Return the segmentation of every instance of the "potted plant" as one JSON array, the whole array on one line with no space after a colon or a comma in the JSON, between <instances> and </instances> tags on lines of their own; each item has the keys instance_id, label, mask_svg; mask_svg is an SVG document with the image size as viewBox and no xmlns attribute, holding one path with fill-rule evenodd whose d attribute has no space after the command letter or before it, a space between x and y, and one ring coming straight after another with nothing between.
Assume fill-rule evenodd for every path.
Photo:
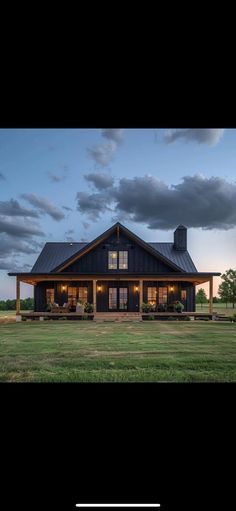
<instances>
[{"instance_id":1,"label":"potted plant","mask_svg":"<svg viewBox=\"0 0 236 511\"><path fill-rule=\"evenodd\" d=\"M84 307L84 312L88 313L92 313L93 311L93 304L91 303L86 303Z\"/></svg>"},{"instance_id":2,"label":"potted plant","mask_svg":"<svg viewBox=\"0 0 236 511\"><path fill-rule=\"evenodd\" d=\"M184 309L184 305L181 303L183 302L177 301L175 303L175 308L176 312L181 313L182 313L183 309Z\"/></svg>"},{"instance_id":3,"label":"potted plant","mask_svg":"<svg viewBox=\"0 0 236 511\"><path fill-rule=\"evenodd\" d=\"M143 302L142 305L142 312L147 313L149 313L151 308L151 305L148 303Z\"/></svg>"}]
</instances>

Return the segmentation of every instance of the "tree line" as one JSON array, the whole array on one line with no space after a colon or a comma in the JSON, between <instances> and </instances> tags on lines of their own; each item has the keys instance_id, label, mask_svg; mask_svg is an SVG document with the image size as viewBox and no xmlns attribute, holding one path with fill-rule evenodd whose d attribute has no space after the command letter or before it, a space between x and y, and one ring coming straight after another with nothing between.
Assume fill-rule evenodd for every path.
<instances>
[{"instance_id":1,"label":"tree line","mask_svg":"<svg viewBox=\"0 0 236 511\"><path fill-rule=\"evenodd\" d=\"M14 300L7 299L9 300L0 300L0 311L15 310L16 310L16 302L15 298ZM34 308L34 299L29 297L23 300L20 300L20 306L21 310L33 310Z\"/></svg>"},{"instance_id":2,"label":"tree line","mask_svg":"<svg viewBox=\"0 0 236 511\"><path fill-rule=\"evenodd\" d=\"M232 303L233 308L235 308L236 296L236 270L228 269L221 277L223 282L219 285L218 292L220 298L213 297L213 303L223 303L227 305ZM208 303L209 299L208 301L204 288L200 288L196 295L196 302L201 304Z\"/></svg>"}]
</instances>

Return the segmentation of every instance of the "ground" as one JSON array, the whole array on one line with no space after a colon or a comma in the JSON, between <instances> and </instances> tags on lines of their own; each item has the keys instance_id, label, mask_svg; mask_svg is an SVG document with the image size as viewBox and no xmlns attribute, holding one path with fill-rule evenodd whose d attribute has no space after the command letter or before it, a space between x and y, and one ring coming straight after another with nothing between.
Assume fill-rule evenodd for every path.
<instances>
[{"instance_id":1,"label":"ground","mask_svg":"<svg viewBox=\"0 0 236 511\"><path fill-rule=\"evenodd\" d=\"M7 323L0 324L0 381L13 382L28 382L32 381L47 382L154 382L236 382L236 323L223 323L199 321L179 322L167 321L131 323L97 323L85 321L72 321L60 320L58 321Z\"/></svg>"}]
</instances>

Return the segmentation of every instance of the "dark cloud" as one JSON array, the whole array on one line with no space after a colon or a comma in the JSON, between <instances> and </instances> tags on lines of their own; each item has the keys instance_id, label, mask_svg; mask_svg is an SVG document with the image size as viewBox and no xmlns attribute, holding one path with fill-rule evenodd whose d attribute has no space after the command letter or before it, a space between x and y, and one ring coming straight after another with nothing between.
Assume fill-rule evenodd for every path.
<instances>
[{"instance_id":1,"label":"dark cloud","mask_svg":"<svg viewBox=\"0 0 236 511\"><path fill-rule=\"evenodd\" d=\"M145 224L151 229L173 229L179 224L184 224L188 227L208 229L230 229L236 226L236 184L228 182L224 179L217 177L206 178L200 175L190 176L185 176L180 184L169 186L155 177L147 175L142 177L126 178L121 179L118 186L110 188L107 192L92 194L77 194L78 204L77 208L81 213L85 213L95 220L99 219L100 215L108 210L115 211L117 216L132 221Z\"/></svg>"},{"instance_id":2,"label":"dark cloud","mask_svg":"<svg viewBox=\"0 0 236 511\"><path fill-rule=\"evenodd\" d=\"M108 206L109 203L112 202L112 198L107 195L102 193L90 194L83 192L78 192L76 197L78 202L77 209L82 213L86 213L91 220L95 221L99 219L101 213L112 210Z\"/></svg>"},{"instance_id":3,"label":"dark cloud","mask_svg":"<svg viewBox=\"0 0 236 511\"><path fill-rule=\"evenodd\" d=\"M8 261L0 259L0 272L1 270L5 270L8 272L29 272L31 268L31 265L27 264L23 264L21 265L14 260L8 260Z\"/></svg>"},{"instance_id":4,"label":"dark cloud","mask_svg":"<svg viewBox=\"0 0 236 511\"><path fill-rule=\"evenodd\" d=\"M103 166L105 166L109 164L113 157L115 153L117 148L117 144L113 141L110 142L106 144L99 144L92 148L89 148L88 151L89 156L97 163Z\"/></svg>"},{"instance_id":5,"label":"dark cloud","mask_svg":"<svg viewBox=\"0 0 236 511\"><path fill-rule=\"evenodd\" d=\"M63 209L67 211L73 211L73 209L67 206L62 206Z\"/></svg>"},{"instance_id":6,"label":"dark cloud","mask_svg":"<svg viewBox=\"0 0 236 511\"><path fill-rule=\"evenodd\" d=\"M113 141L118 144L122 143L123 139L123 129L102 129L102 136Z\"/></svg>"},{"instance_id":7,"label":"dark cloud","mask_svg":"<svg viewBox=\"0 0 236 511\"><path fill-rule=\"evenodd\" d=\"M30 254L37 253L39 249L39 244L36 243L32 240L29 242L22 241L21 239L17 238L4 234L0 234L0 257L7 257L16 254L16 255L20 253L25 254Z\"/></svg>"},{"instance_id":8,"label":"dark cloud","mask_svg":"<svg viewBox=\"0 0 236 511\"><path fill-rule=\"evenodd\" d=\"M0 180L6 180L5 176L0 172Z\"/></svg>"},{"instance_id":9,"label":"dark cloud","mask_svg":"<svg viewBox=\"0 0 236 511\"><path fill-rule=\"evenodd\" d=\"M41 230L39 225L33 222L30 222L25 219L24 222L18 222L7 219L4 217L0 217L0 233L4 233L10 235L10 236L19 237L23 239L26 238L30 238L33 236L44 236L44 234Z\"/></svg>"},{"instance_id":10,"label":"dark cloud","mask_svg":"<svg viewBox=\"0 0 236 511\"><path fill-rule=\"evenodd\" d=\"M166 143L172 143L181 138L187 141L195 141L201 144L207 144L213 146L217 144L220 140L223 135L225 129L178 129L174 130L168 130L165 134L164 139Z\"/></svg>"},{"instance_id":11,"label":"dark cloud","mask_svg":"<svg viewBox=\"0 0 236 511\"><path fill-rule=\"evenodd\" d=\"M95 187L99 190L107 189L107 188L111 187L114 183L114 179L111 175L102 173L91 173L87 175L84 175L84 177L87 181L92 182Z\"/></svg>"},{"instance_id":12,"label":"dark cloud","mask_svg":"<svg viewBox=\"0 0 236 511\"><path fill-rule=\"evenodd\" d=\"M34 194L22 194L21 197L23 198L38 209L42 214L47 214L53 218L54 220L59 221L66 217L65 216L61 211L59 208L58 208L52 203L49 200L42 197L39 197Z\"/></svg>"},{"instance_id":13,"label":"dark cloud","mask_svg":"<svg viewBox=\"0 0 236 511\"><path fill-rule=\"evenodd\" d=\"M39 216L37 212L33 210L29 210L20 206L19 202L17 200L11 199L8 201L0 201L0 213L1 215L14 216L20 216L33 217L38 218Z\"/></svg>"}]
</instances>

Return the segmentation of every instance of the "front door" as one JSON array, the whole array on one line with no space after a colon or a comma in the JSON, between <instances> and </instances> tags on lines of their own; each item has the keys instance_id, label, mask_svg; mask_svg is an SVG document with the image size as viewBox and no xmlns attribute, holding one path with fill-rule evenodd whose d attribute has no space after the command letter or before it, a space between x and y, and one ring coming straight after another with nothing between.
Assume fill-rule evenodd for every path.
<instances>
[{"instance_id":1,"label":"front door","mask_svg":"<svg viewBox=\"0 0 236 511\"><path fill-rule=\"evenodd\" d=\"M108 295L109 302L108 307L109 311L127 311L128 309L128 287L121 287L119 288L109 287L109 297Z\"/></svg>"}]
</instances>

